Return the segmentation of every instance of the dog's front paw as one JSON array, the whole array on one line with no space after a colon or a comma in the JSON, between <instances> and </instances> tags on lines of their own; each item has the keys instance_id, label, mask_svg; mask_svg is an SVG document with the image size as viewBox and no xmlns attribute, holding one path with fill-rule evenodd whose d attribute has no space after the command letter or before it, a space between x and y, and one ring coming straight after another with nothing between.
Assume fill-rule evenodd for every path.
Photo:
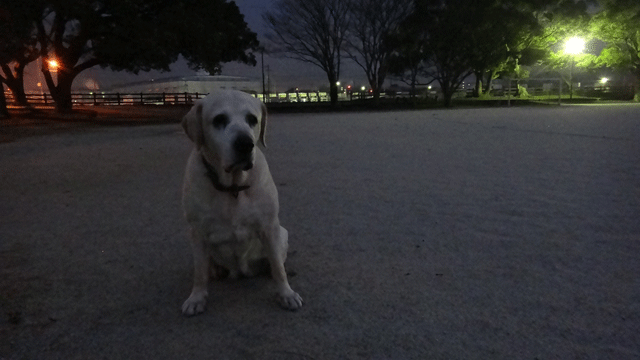
<instances>
[{"instance_id":1,"label":"dog's front paw","mask_svg":"<svg viewBox=\"0 0 640 360\"><path fill-rule=\"evenodd\" d=\"M182 311L183 315L187 316L191 316L203 313L206 307L206 303L207 291L203 292L192 292L189 298L183 303L182 307Z\"/></svg>"},{"instance_id":2,"label":"dog's front paw","mask_svg":"<svg viewBox=\"0 0 640 360\"><path fill-rule=\"evenodd\" d=\"M299 294L291 290L287 291L278 295L278 299L280 304L284 309L291 310L297 310L303 306L303 300Z\"/></svg>"}]
</instances>

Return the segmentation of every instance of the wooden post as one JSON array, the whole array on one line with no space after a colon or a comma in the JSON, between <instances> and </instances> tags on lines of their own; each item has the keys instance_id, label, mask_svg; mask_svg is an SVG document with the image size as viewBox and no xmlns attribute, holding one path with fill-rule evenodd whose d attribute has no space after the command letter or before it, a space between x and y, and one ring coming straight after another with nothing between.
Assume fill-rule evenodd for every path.
<instances>
[{"instance_id":1,"label":"wooden post","mask_svg":"<svg viewBox=\"0 0 640 360\"><path fill-rule=\"evenodd\" d=\"M507 106L510 107L511 105L511 79L509 78L507 78L508 84L507 102Z\"/></svg>"}]
</instances>

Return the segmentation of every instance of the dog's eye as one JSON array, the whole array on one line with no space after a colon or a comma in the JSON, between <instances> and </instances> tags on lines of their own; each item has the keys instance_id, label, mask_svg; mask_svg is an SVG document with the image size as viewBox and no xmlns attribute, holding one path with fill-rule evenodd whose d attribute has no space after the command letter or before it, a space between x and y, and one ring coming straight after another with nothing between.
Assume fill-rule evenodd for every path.
<instances>
[{"instance_id":1,"label":"dog's eye","mask_svg":"<svg viewBox=\"0 0 640 360\"><path fill-rule=\"evenodd\" d=\"M246 120L248 124L252 127L253 127L258 124L258 120L256 116L252 114L248 114L246 117Z\"/></svg>"},{"instance_id":2,"label":"dog's eye","mask_svg":"<svg viewBox=\"0 0 640 360\"><path fill-rule=\"evenodd\" d=\"M227 115L225 114L218 114L220 115L216 115L213 119L213 126L216 128L221 129L225 127L229 123L229 119Z\"/></svg>"}]
</instances>

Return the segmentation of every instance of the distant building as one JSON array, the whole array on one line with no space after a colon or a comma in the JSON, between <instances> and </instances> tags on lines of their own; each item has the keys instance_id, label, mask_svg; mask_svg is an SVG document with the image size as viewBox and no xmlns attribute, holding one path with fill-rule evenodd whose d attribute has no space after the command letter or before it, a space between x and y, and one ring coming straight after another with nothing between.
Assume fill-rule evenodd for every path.
<instances>
[{"instance_id":1,"label":"distant building","mask_svg":"<svg viewBox=\"0 0 640 360\"><path fill-rule=\"evenodd\" d=\"M192 76L171 77L146 81L135 82L113 86L107 91L122 93L189 93L199 93L204 94L209 93L215 90L226 89L232 89L255 93L261 92L262 87L261 82L247 78L241 77L217 75L216 76L204 75L194 75Z\"/></svg>"}]
</instances>

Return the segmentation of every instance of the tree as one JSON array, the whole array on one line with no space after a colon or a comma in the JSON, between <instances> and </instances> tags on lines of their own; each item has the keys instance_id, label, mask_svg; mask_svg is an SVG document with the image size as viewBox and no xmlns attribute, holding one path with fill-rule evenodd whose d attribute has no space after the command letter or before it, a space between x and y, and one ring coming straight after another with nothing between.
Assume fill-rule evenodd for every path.
<instances>
[{"instance_id":1,"label":"tree","mask_svg":"<svg viewBox=\"0 0 640 360\"><path fill-rule=\"evenodd\" d=\"M380 96L380 92L385 79L389 72L390 60L398 44L394 43L392 39L400 30L401 25L413 11L414 0L352 0L352 19L350 29L348 53L350 58L356 62L364 71L373 92L374 98L377 102Z\"/></svg>"},{"instance_id":2,"label":"tree","mask_svg":"<svg viewBox=\"0 0 640 360\"><path fill-rule=\"evenodd\" d=\"M420 1L415 13L403 23L399 35L395 40L400 45L399 52L393 56L394 73L407 72L412 84L420 74L427 74L432 78L437 78L444 83L444 88L450 88L453 83L444 79L452 75L451 69L443 70L448 64L435 64L434 56L450 60L456 53L464 58L466 63L456 62L463 67L461 75L466 75L469 66L476 77L476 96L480 96L484 75L489 74L488 78L492 79L497 70L502 68L511 55L510 48L523 31L526 18L510 1L486 0L474 1ZM438 44L438 39L433 37L444 35L446 40L455 40L455 42ZM431 16L439 26L432 26L427 24ZM461 16L450 16L451 12L458 12ZM448 18L446 23L441 22L441 18ZM447 55L449 50L454 51ZM464 49L469 50L463 54ZM456 80L462 80L455 76Z\"/></svg>"},{"instance_id":3,"label":"tree","mask_svg":"<svg viewBox=\"0 0 640 360\"><path fill-rule=\"evenodd\" d=\"M320 68L326 73L329 82L331 105L337 104L338 90L337 83L339 79L343 48L346 34L349 24L349 1L333 0L281 0L276 3L278 10L271 11L264 14L263 18L277 39L283 46L283 50L292 58L315 65Z\"/></svg>"},{"instance_id":4,"label":"tree","mask_svg":"<svg viewBox=\"0 0 640 360\"><path fill-rule=\"evenodd\" d=\"M476 85L474 91L474 96L480 96L484 91L488 92L491 88L491 81L501 72L517 67L524 52L528 51L533 44L528 39L541 33L541 27L534 16L532 8L525 1L517 0L483 0L473 2L471 6L475 6L474 10L477 20L474 30L471 34L472 40L476 45L472 60L473 71L476 79Z\"/></svg>"},{"instance_id":5,"label":"tree","mask_svg":"<svg viewBox=\"0 0 640 360\"><path fill-rule=\"evenodd\" d=\"M603 1L603 10L594 17L591 26L593 33L600 39L606 42L606 46L601 52L596 61L596 65L612 67L632 72L635 79L635 97L636 101L640 101L640 89L637 87L640 82L640 5L637 1L621 0Z\"/></svg>"},{"instance_id":6,"label":"tree","mask_svg":"<svg viewBox=\"0 0 640 360\"><path fill-rule=\"evenodd\" d=\"M400 32L409 32L423 51L424 77L437 81L443 94L445 107L451 106L453 94L457 91L464 79L473 73L473 59L477 52L473 32L480 20L476 15L473 5L474 0L416 0L415 5L415 10L403 24Z\"/></svg>"},{"instance_id":7,"label":"tree","mask_svg":"<svg viewBox=\"0 0 640 360\"><path fill-rule=\"evenodd\" d=\"M4 67L7 64L13 61L19 49L19 45L15 41L15 34L13 33L16 29L11 22L11 12L6 8L2 7L0 10L0 66ZM10 116L7 108L7 104L5 95L4 84L7 82L5 77L0 76L0 118L9 118Z\"/></svg>"},{"instance_id":8,"label":"tree","mask_svg":"<svg viewBox=\"0 0 640 360\"><path fill-rule=\"evenodd\" d=\"M574 35L586 27L586 21L588 17L586 1L580 0L483 0L475 2L477 17L482 20L472 35L475 39L478 51L474 58L474 73L476 77L476 97L482 92L481 83L485 84L484 91L491 90L491 81L502 74L509 74L517 79L529 72L527 68L548 59L552 54L550 49L558 47L570 34Z\"/></svg>"},{"instance_id":9,"label":"tree","mask_svg":"<svg viewBox=\"0 0 640 360\"><path fill-rule=\"evenodd\" d=\"M113 69L135 72L153 69L166 70L182 54L194 69L203 68L213 73L219 72L221 62L238 61L255 65L255 57L247 51L258 46L256 35L249 30L235 3L222 0L183 0L179 1L159 0L33 0L40 5L38 15L34 20L44 77L59 112L72 110L71 89L74 80L82 71L97 65ZM55 59L59 65L55 77L48 65L48 61Z\"/></svg>"},{"instance_id":10,"label":"tree","mask_svg":"<svg viewBox=\"0 0 640 360\"><path fill-rule=\"evenodd\" d=\"M389 73L397 77L401 81L409 85L411 89L410 95L413 99L415 95L417 85L427 85L434 81L432 78L421 82L422 76L426 71L424 62L425 56L424 42L420 41L418 36L422 29L422 23L414 21L412 17L408 17L401 25L398 32L390 36L389 40L396 45L396 49L389 58Z\"/></svg>"},{"instance_id":11,"label":"tree","mask_svg":"<svg viewBox=\"0 0 640 360\"><path fill-rule=\"evenodd\" d=\"M34 1L30 0L4 3L0 7L0 83L6 84L13 94L14 99L21 105L28 105L24 88L24 70L27 64L37 59L38 55L35 38L33 36L33 27L32 20L34 13L32 8ZM0 97L0 111L8 116L6 109L6 99L4 99L4 87L2 87Z\"/></svg>"},{"instance_id":12,"label":"tree","mask_svg":"<svg viewBox=\"0 0 640 360\"><path fill-rule=\"evenodd\" d=\"M567 40L573 37L578 37L589 39L588 27L590 16L588 10L589 1L577 0L548 0L540 4L536 4L534 14L543 28L542 34L537 34L527 39L538 49L547 50L539 64L545 69L554 69L553 76L561 76L569 89L570 75L574 72L573 67L584 67L593 56L585 53L570 55L565 52L565 45ZM526 63L522 65L532 65L532 62Z\"/></svg>"}]
</instances>

